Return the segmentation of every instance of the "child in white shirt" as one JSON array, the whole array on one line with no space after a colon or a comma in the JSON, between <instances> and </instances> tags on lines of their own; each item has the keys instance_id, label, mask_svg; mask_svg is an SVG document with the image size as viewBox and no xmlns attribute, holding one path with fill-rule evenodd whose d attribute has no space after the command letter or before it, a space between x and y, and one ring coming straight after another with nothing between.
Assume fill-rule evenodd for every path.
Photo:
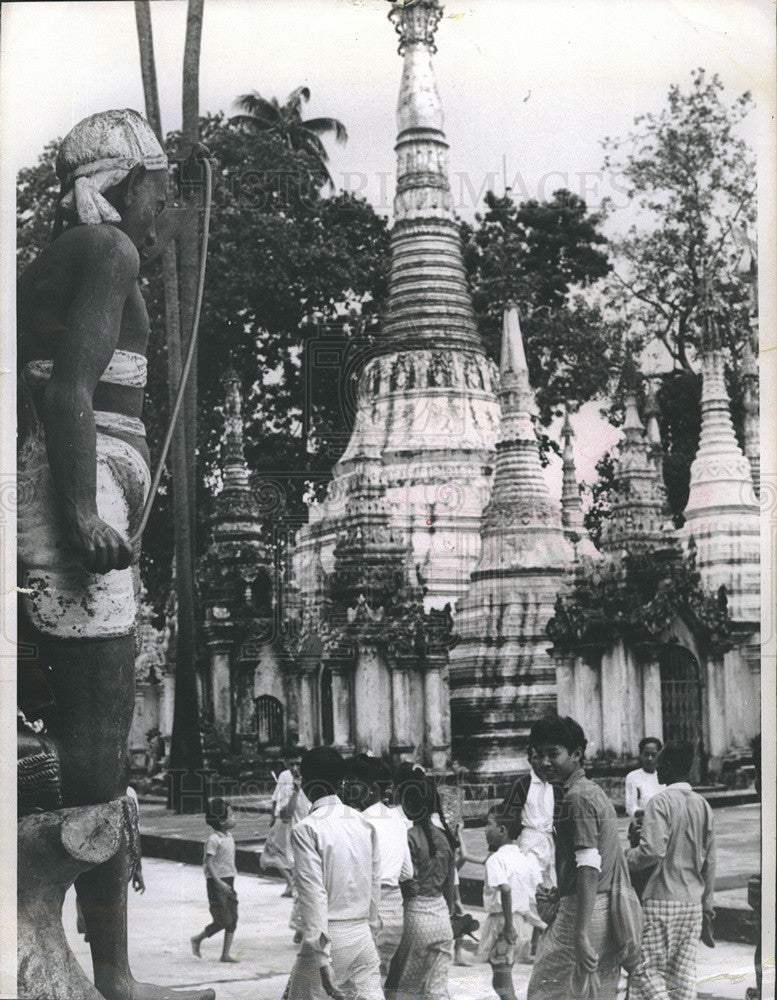
<instances>
[{"instance_id":1,"label":"child in white shirt","mask_svg":"<svg viewBox=\"0 0 777 1000\"><path fill-rule=\"evenodd\" d=\"M536 857L530 853L524 853L515 842L521 834L521 822L514 812L496 808L489 811L486 838L491 854L486 861L483 901L487 914L481 938L478 958L492 965L493 987L501 1000L516 1000L512 976L512 968L516 959L529 963L532 934L535 926L544 930L546 926L536 913L535 898L536 891L542 880L542 868Z\"/></svg>"}]
</instances>

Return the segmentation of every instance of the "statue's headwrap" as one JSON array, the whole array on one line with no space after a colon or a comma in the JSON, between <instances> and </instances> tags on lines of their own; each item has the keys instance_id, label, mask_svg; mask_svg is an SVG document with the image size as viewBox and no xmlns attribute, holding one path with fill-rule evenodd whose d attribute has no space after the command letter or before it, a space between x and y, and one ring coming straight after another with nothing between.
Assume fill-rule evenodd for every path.
<instances>
[{"instance_id":1,"label":"statue's headwrap","mask_svg":"<svg viewBox=\"0 0 777 1000\"><path fill-rule=\"evenodd\" d=\"M92 224L121 221L119 213L102 195L104 191L120 182L134 166L142 164L149 170L168 169L167 158L150 125L139 113L131 109L105 111L89 116L77 124L64 139L60 147L56 164L56 173L61 182L60 208L71 215L76 215L81 223Z\"/></svg>"}]
</instances>

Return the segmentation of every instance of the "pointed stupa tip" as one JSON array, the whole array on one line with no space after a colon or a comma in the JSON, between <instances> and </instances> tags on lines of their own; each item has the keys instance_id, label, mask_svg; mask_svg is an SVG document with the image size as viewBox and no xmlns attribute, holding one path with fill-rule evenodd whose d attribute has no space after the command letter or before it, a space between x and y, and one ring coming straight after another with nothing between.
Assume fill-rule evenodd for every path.
<instances>
[{"instance_id":1,"label":"pointed stupa tip","mask_svg":"<svg viewBox=\"0 0 777 1000\"><path fill-rule=\"evenodd\" d=\"M647 439L651 445L660 448L662 445L659 423L658 422L659 408L654 387L652 381L648 381L645 412L647 417Z\"/></svg>"},{"instance_id":2,"label":"pointed stupa tip","mask_svg":"<svg viewBox=\"0 0 777 1000\"><path fill-rule=\"evenodd\" d=\"M625 396L624 411L624 417L623 430L635 430L644 431L644 426L641 420L639 413L636 394L632 391Z\"/></svg>"},{"instance_id":3,"label":"pointed stupa tip","mask_svg":"<svg viewBox=\"0 0 777 1000\"><path fill-rule=\"evenodd\" d=\"M517 307L514 302L510 301L506 304L503 316L503 330L500 371L503 376L509 372L516 374L520 372L528 372Z\"/></svg>"},{"instance_id":4,"label":"pointed stupa tip","mask_svg":"<svg viewBox=\"0 0 777 1000\"><path fill-rule=\"evenodd\" d=\"M567 407L565 410L563 424L561 430L561 434L562 438L568 441L574 438L574 431L571 424L570 413L569 409Z\"/></svg>"}]
</instances>

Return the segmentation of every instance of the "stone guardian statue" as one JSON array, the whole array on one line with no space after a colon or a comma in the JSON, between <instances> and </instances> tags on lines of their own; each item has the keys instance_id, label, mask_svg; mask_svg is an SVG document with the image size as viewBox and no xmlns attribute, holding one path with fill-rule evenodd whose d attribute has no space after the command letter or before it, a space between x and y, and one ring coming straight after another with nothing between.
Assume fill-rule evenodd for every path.
<instances>
[{"instance_id":1,"label":"stone guardian statue","mask_svg":"<svg viewBox=\"0 0 777 1000\"><path fill-rule=\"evenodd\" d=\"M127 887L132 837L123 821L116 827L127 783L125 769L128 736L134 707L135 607L132 564L139 558L128 541L137 527L149 485L149 455L141 416L149 322L138 279L145 263L162 250L173 212L166 212L169 163L149 124L134 110L111 110L84 118L63 140L55 166L62 186L53 238L21 276L18 286L19 439L18 476L19 642L29 656L19 656L20 707L31 719L30 693L47 684L54 702L46 721L57 748L61 778L62 818L49 812L24 817L19 824L20 857L36 858L20 876L19 996L44 995L65 1000L103 996L107 1000L213 999L213 990L175 991L135 981L127 957ZM73 877L89 935L97 994L74 962L41 954L36 942L47 937L40 923L51 919ZM48 910L29 900L46 895ZM35 801L35 789L27 788L25 802ZM46 882L58 882L53 897ZM45 849L52 852L47 870Z\"/></svg>"}]
</instances>

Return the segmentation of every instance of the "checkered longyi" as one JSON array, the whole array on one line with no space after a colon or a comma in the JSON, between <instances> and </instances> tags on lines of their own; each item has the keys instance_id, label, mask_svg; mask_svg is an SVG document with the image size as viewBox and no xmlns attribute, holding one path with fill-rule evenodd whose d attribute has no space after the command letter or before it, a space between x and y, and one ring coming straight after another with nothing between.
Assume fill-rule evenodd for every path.
<instances>
[{"instance_id":1,"label":"checkered longyi","mask_svg":"<svg viewBox=\"0 0 777 1000\"><path fill-rule=\"evenodd\" d=\"M697 992L697 949L702 926L702 907L700 903L694 903L668 900L646 899L643 904L645 916L642 939L643 961L631 976L630 984L633 996L639 996L646 1000L695 1000Z\"/></svg>"}]
</instances>

